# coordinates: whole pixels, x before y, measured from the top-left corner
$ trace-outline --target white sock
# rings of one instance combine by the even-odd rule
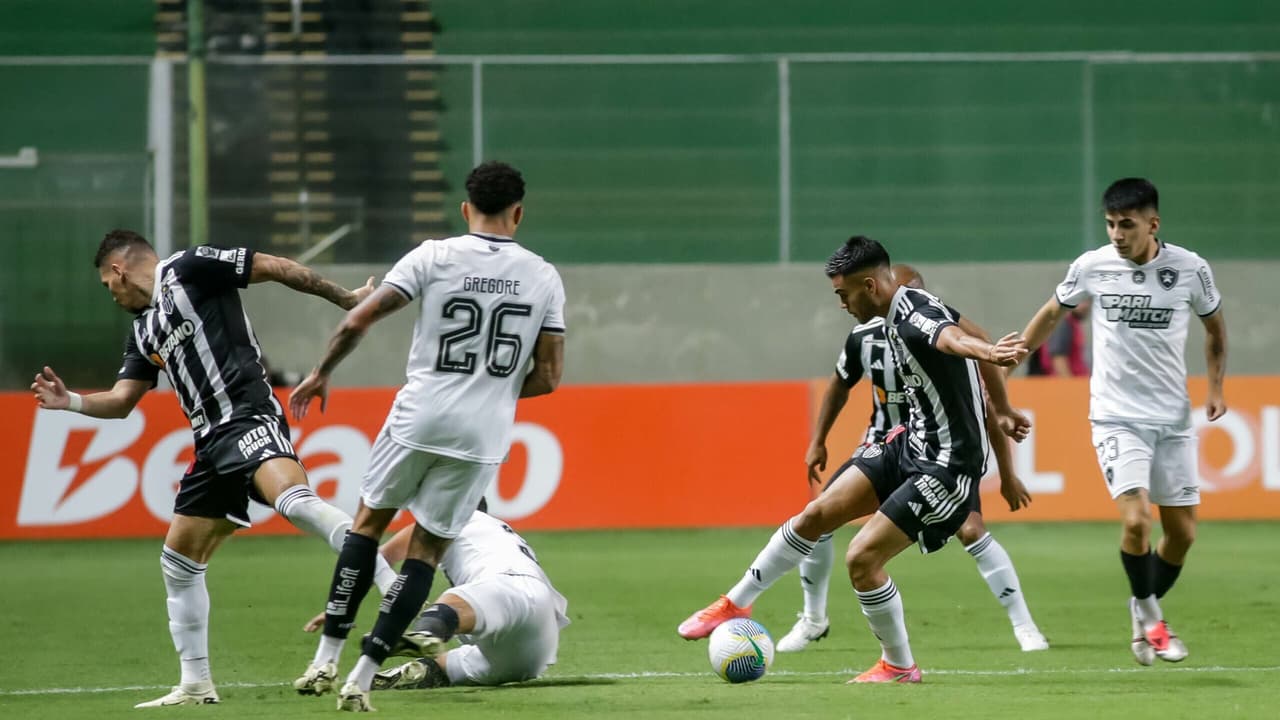
[[[773,535],[739,582],[726,595],[738,607],[748,607],[769,587],[784,574],[797,566],[801,560],[812,552],[815,543],[804,539],[797,535],[792,528],[792,521],[788,520]]]
[[[882,657],[888,664],[900,668],[909,668],[915,665],[909,645],[901,597],[891,578],[884,586],[868,591],[856,591],[863,612],[873,633],[880,641],[882,648]]]
[[[348,677],[346,682],[355,682],[362,691],[370,691],[373,678],[379,669],[379,665],[367,656],[362,655]]]
[[[346,639],[329,637],[321,633],[319,645],[313,660],[312,664],[318,666],[330,663],[337,664]]]
[[[205,579],[207,564],[198,563],[167,547],[162,547],[161,563],[167,595],[167,605],[170,632],[181,663],[181,686],[191,689],[203,688],[211,683],[208,644],[208,621],[210,604]]]
[[[1137,605],[1144,630],[1148,630],[1164,618],[1157,597],[1153,594],[1145,598],[1137,598]]]
[[[986,533],[979,539],[964,549],[975,558],[980,573],[987,583],[992,593],[1005,609],[1013,627],[1033,626],[1034,622],[1025,601],[1017,574],[1010,557],[1004,548],[990,533]]]
[[[834,564],[835,555],[831,535],[827,534],[820,537],[810,554],[802,559],[799,564],[799,571],[804,597],[804,616],[812,620],[826,620],[829,584]]]
[[[341,552],[347,531],[352,527],[352,518],[344,512],[319,498],[309,486],[297,485],[288,489],[276,498],[275,509],[298,528],[325,540],[335,552]],[[374,582],[383,596],[398,575],[379,554],[376,559]]]

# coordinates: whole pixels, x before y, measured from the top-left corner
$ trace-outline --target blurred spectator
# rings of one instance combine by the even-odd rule
[[[1056,328],[1051,336],[1034,355],[1028,366],[1028,376],[1089,376],[1090,369],[1086,356],[1086,345],[1084,333],[1084,322],[1089,313],[1090,301],[1085,301],[1072,310]]]

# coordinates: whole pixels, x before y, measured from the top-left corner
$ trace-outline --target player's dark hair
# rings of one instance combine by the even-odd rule
[[[525,192],[525,185],[521,173],[510,165],[500,162],[491,161],[482,164],[473,169],[467,178],[465,184],[470,204],[485,215],[497,215],[523,199]]]
[[[95,269],[100,268],[108,256],[117,251],[123,249],[127,252],[131,252],[136,249],[145,249],[154,253],[154,249],[144,237],[133,231],[122,229],[114,229],[107,233],[99,245],[94,261]]]
[[[872,267],[890,267],[890,255],[880,243],[865,236],[858,235],[852,237],[831,255],[825,266],[825,272],[828,277],[851,274]]]
[[[1103,194],[1104,211],[1115,212],[1150,209],[1158,211],[1159,198],[1157,190],[1153,183],[1144,178],[1123,178],[1112,183]]]

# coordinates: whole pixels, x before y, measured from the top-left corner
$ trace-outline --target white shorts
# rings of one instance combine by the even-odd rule
[[[450,650],[445,659],[445,668],[451,683],[457,685],[495,685],[534,679],[556,661],[560,626],[556,611],[557,594],[541,579],[529,575],[503,575],[493,576],[452,588],[441,595],[453,594],[463,599],[476,612],[476,626],[469,636],[474,643]]]
[[[385,430],[378,435],[371,451],[368,469],[362,480],[361,493],[364,504],[373,509],[404,509],[410,512],[417,523],[430,533],[442,538],[456,538],[467,523],[487,490],[498,474],[499,465],[477,463],[413,449],[397,443]]]
[[[1200,495],[1197,468],[1196,440],[1190,429],[1170,426],[1097,421],[1092,423],[1092,438],[1103,475],[1113,499],[1134,488],[1147,489],[1151,503],[1161,506],[1170,507],[1199,505]]]

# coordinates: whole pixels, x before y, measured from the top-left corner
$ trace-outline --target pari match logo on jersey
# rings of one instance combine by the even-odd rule
[[[1116,323],[1125,323],[1136,329],[1167,329],[1173,317],[1173,308],[1154,307],[1152,295],[1146,294],[1104,294],[1099,296],[1100,307],[1105,313],[1106,320]],[[1173,282],[1176,283],[1176,270]]]

